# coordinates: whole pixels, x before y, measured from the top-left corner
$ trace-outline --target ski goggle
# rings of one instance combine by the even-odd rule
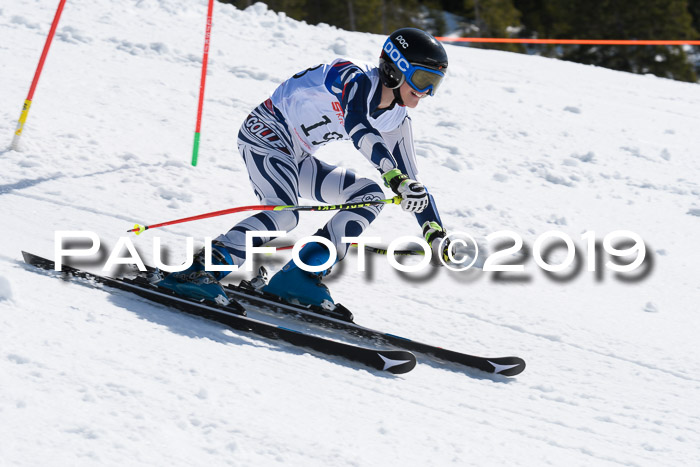
[[[415,90],[422,93],[427,92],[432,96],[434,95],[441,82],[445,75],[444,72],[415,64],[409,62],[393,43],[389,37],[384,45],[383,50],[387,54],[394,64],[404,75],[406,82]]]

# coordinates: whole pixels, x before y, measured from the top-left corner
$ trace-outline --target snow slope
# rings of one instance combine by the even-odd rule
[[[407,376],[389,377],[347,362],[229,331],[130,296],[65,283],[22,266],[21,249],[53,257],[55,230],[92,230],[100,236],[106,253],[134,222],[152,223],[256,202],[235,147],[237,129],[249,111],[291,74],[337,56],[374,63],[384,38],[295,22],[258,4],[244,11],[216,3],[215,7],[199,167],[190,166],[206,9],[205,0],[68,1],[29,115],[21,152],[7,150],[57,3],[47,0],[3,3],[0,9],[0,202],[3,230],[0,245],[0,465],[324,465],[676,465],[700,459],[700,365],[697,360],[700,185],[699,86],[528,56],[447,46],[451,68],[439,94],[412,111],[421,178],[434,194],[448,230],[469,232],[486,246],[486,235],[505,229],[518,233],[530,248],[541,234],[554,229],[572,236],[584,267],[564,281],[552,281],[527,255],[524,273],[510,281],[478,270],[459,273],[433,269],[410,275],[397,273],[382,256],[369,257],[368,273],[358,272],[355,253],[328,280],[335,297],[355,312],[358,323],[449,348],[488,356],[519,355],[529,363],[525,373],[511,380],[424,361]],[[600,265],[597,273],[586,271],[584,231],[595,231],[598,239],[619,228],[639,233],[648,248],[647,273],[618,276]],[[183,224],[133,237],[138,250],[150,262],[155,235],[170,249],[172,262],[184,260],[184,238],[192,236],[200,242],[230,228],[237,216]],[[414,219],[389,205],[367,233],[388,242],[401,235],[421,235]],[[325,160],[376,178],[375,170],[347,143],[337,143],[317,153]],[[326,217],[306,212],[290,241],[314,232]],[[276,268],[288,259],[287,252],[265,262]],[[104,255],[91,264],[99,271]]]

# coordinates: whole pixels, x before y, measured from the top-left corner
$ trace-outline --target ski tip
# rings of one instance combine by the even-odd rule
[[[377,351],[377,355],[379,358],[377,368],[384,371],[387,371],[393,374],[401,374],[409,372],[415,367],[417,363],[415,355],[413,353],[406,351]]]
[[[488,363],[493,367],[492,373],[506,376],[515,376],[523,372],[526,366],[525,362],[522,358],[516,357],[505,357],[501,358],[487,359]]]

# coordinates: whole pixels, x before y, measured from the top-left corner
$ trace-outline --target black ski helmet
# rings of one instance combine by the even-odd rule
[[[447,55],[441,43],[428,33],[417,28],[402,28],[393,32],[386,41],[379,60],[379,73],[382,84],[388,88],[395,89],[402,85],[406,78],[399,66],[395,61],[396,55],[392,53],[394,49],[398,50],[409,63],[445,73],[448,63]]]

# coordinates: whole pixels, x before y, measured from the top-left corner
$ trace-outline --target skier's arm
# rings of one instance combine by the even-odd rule
[[[434,199],[417,179],[418,174],[410,118],[406,117],[399,127],[393,131],[381,133],[372,126],[368,119],[368,97],[372,91],[372,81],[355,65],[347,62],[335,64],[335,74],[330,74],[326,86],[338,99],[344,111],[345,119],[344,125],[355,146],[380,172],[387,186],[402,197],[402,208],[415,213],[418,222],[428,243],[435,249],[446,234],[441,222]]]
[[[390,149],[399,170],[413,180],[418,180],[418,172],[413,141],[413,136],[411,124],[411,119],[407,116],[398,128],[389,132],[383,132],[382,137],[386,144]],[[441,226],[442,224],[434,198],[428,193],[429,202],[427,207],[421,212],[415,214],[419,225],[424,226],[426,222],[430,223],[435,222]]]
[[[383,174],[397,168],[397,164],[379,132],[371,124],[368,119],[368,97],[373,90],[371,81],[360,68],[350,62],[342,62],[335,65],[333,72],[329,73],[326,84],[327,89],[338,99],[344,113],[344,128],[352,140],[355,147]]]
[[[421,184],[407,176],[397,168],[397,163],[384,141],[380,132],[371,125],[368,118],[368,99],[373,90],[372,81],[356,66],[350,62],[341,62],[335,64],[332,72],[328,74],[326,85],[329,91],[336,96],[344,112],[344,126],[354,145],[380,172],[387,186],[402,198],[401,207],[407,211],[417,213],[423,211],[428,204],[427,192]]]
[[[397,163],[398,169],[412,179],[418,180],[418,173],[413,142],[413,136],[410,118],[407,116],[399,127],[391,132],[382,132],[382,137],[390,149]],[[449,238],[445,239],[447,233],[442,224],[434,198],[428,192],[428,206],[421,212],[416,212],[416,218],[422,229],[423,236],[433,251],[434,257],[441,258],[446,263],[450,261],[447,251],[452,247]]]

